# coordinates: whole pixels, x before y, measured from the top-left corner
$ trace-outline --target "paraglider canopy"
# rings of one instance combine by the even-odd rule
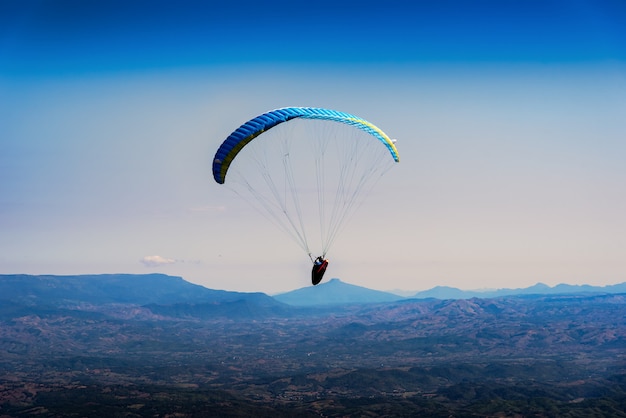
[[[213,162],[213,176],[217,183],[223,184],[228,170],[232,161],[246,145],[261,134],[278,125],[298,118],[337,122],[353,126],[369,134],[383,143],[388,149],[395,162],[399,162],[399,156],[395,144],[396,140],[392,140],[380,129],[371,123],[359,117],[343,112],[320,108],[300,107],[288,107],[274,110],[256,117],[245,123],[227,137],[216,153]]]
[[[363,199],[384,173],[400,160],[393,140],[378,127],[355,115],[328,109],[305,107],[287,107],[266,112],[244,123],[227,137],[218,149],[212,161],[212,173],[215,181],[232,189],[293,239],[314,263],[311,282],[315,285],[321,281],[328,265],[326,255],[342,228],[362,203]],[[321,254],[318,265],[311,254]]]

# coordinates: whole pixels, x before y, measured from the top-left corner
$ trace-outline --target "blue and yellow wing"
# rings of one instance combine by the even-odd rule
[[[227,137],[216,152],[213,162],[213,175],[216,183],[223,184],[229,167],[236,156],[246,145],[264,132],[279,124],[298,118],[327,120],[342,123],[353,126],[366,132],[381,141],[387,148],[395,161],[399,162],[398,152],[393,142],[383,131],[373,124],[359,117],[346,113],[328,109],[304,107],[288,107],[274,110],[263,114],[252,119],[242,125]]]

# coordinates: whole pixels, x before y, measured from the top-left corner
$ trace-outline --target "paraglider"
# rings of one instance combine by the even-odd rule
[[[395,144],[380,128],[355,115],[328,109],[305,107],[288,107],[270,111],[245,122],[225,139],[215,154],[212,167],[214,180],[229,187],[246,200],[292,238],[305,252],[313,263],[312,284],[316,285],[321,281],[328,266],[326,255],[342,228],[380,177],[400,160]],[[313,253],[322,254],[315,259]]]
[[[322,259],[324,257],[320,256],[315,259],[312,270],[312,285],[316,285],[320,283],[327,268],[329,263],[327,259]]]

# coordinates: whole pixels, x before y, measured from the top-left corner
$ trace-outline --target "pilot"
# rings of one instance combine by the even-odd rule
[[[320,283],[326,270],[328,266],[329,261],[320,256],[315,259],[312,271],[312,285],[316,285]]]

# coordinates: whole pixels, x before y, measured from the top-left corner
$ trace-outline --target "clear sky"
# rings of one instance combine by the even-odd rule
[[[251,2],[4,0],[0,2],[0,273],[62,274],[163,272],[215,289],[276,293],[310,284],[310,261],[294,243],[240,199],[212,181],[211,162],[216,149],[232,130],[259,113],[285,106],[325,107],[356,114],[378,125],[397,141],[402,162],[388,172],[332,248],[327,276],[379,290],[420,290],[442,285],[471,289],[531,286],[535,282],[606,285],[626,281],[626,2],[591,0],[384,1]]]

